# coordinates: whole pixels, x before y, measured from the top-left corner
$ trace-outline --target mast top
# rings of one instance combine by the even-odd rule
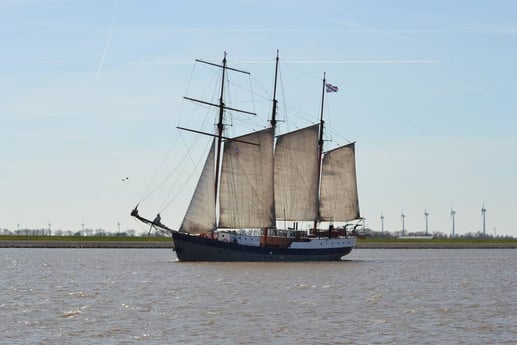
[[[271,127],[276,127],[277,120],[276,119],[277,104],[278,102],[276,98],[277,80],[278,75],[279,59],[279,50],[277,49],[276,63],[275,72],[274,84],[273,95],[273,104],[271,120],[270,121]]]
[[[223,65],[218,64],[202,60],[198,59],[194,60],[197,62],[210,65],[221,68],[234,71],[236,72],[243,73],[248,75],[252,74],[250,72],[234,68],[226,66],[226,58],[227,54],[226,51],[224,52]]]

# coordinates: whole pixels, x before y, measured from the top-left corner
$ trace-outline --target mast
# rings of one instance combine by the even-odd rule
[[[224,84],[227,60],[226,59],[226,52],[225,50],[222,65],[222,74],[220,95],[219,102],[219,113],[217,127],[217,142],[216,159],[216,163],[215,186],[214,184],[216,203],[218,196],[217,190],[218,191],[219,176],[221,155],[221,147],[223,136],[224,126],[223,122],[224,114]]]
[[[278,102],[276,98],[277,80],[278,75],[279,59],[279,50],[277,49],[276,61],[275,66],[275,70],[274,85],[273,92],[272,109],[272,113],[271,117],[270,124],[274,131],[277,122],[276,118],[277,104]],[[267,246],[268,231],[267,227],[263,229],[263,240],[264,246]],[[276,229],[276,216],[275,214],[273,218],[274,220],[274,225]],[[274,197],[274,191],[273,193],[273,199]]]
[[[224,84],[227,70],[233,71],[250,75],[249,72],[233,68],[227,66],[227,62],[226,58],[227,54],[225,50],[222,65],[217,64],[197,59],[196,62],[197,62],[222,68],[221,84],[219,102],[220,103],[216,104],[188,97],[184,97],[185,99],[207,105],[217,107],[219,108],[217,127],[217,133],[215,134],[179,127],[177,128],[205,135],[212,136],[217,138],[216,149],[216,162],[214,184],[215,198],[216,204],[218,199],[218,188],[220,176],[221,154],[222,150],[221,149],[223,140],[233,140],[224,136],[223,137],[224,129],[224,113],[225,109],[235,111],[252,115],[256,115],[256,113],[246,111],[225,106],[224,99]]]
[[[276,127],[277,119],[276,121],[276,116],[277,104],[278,102],[276,98],[277,78],[278,74],[279,60],[279,51],[277,50],[276,62],[275,73],[274,86],[273,95],[272,116],[270,121],[271,127]]]
[[[320,121],[320,128],[319,143],[318,143],[320,151],[319,150],[319,154],[320,162],[321,162],[322,151],[323,147],[323,126],[324,122],[323,118],[324,104],[324,99],[326,83],[326,79],[325,78],[326,74],[325,71],[323,77],[322,96],[321,106]]]
[[[323,132],[324,122],[323,118],[324,106],[324,99],[326,83],[326,75],[325,71],[323,76],[322,93],[321,101],[320,124],[319,132],[318,147],[318,170],[317,175],[321,181],[321,167],[323,151]],[[314,221],[314,231],[316,231],[318,223],[320,219],[319,198],[318,196],[317,218]]]

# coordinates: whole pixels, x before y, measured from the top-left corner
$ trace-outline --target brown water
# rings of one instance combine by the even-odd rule
[[[517,344],[517,250],[354,250],[343,262],[320,263],[179,263],[169,249],[0,249],[0,344],[310,344]]]

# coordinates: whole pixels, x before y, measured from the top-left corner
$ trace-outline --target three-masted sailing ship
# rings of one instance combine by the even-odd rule
[[[213,136],[212,144],[190,203],[180,227],[176,230],[162,223],[160,214],[153,220],[140,216],[137,207],[130,214],[150,226],[171,232],[174,251],[180,261],[325,261],[338,260],[350,253],[356,242],[354,220],[360,219],[356,178],[354,142],[325,152],[323,152],[323,110],[325,93],[331,85],[326,83],[324,75],[320,119],[318,124],[275,136],[277,100],[276,91],[278,68],[278,53],[276,60],[272,115],[269,128],[232,138],[224,136],[224,114],[227,109],[236,110],[225,106],[224,97],[225,74],[229,71],[246,72],[227,67],[226,52],[221,64],[196,60],[222,69],[221,89],[218,105],[186,97],[190,100],[219,108],[216,134],[190,130],[194,132]],[[305,230],[298,229],[298,222],[308,222],[312,226]],[[293,225],[284,229],[277,227],[277,223]],[[325,229],[318,228],[322,224],[327,224]]]

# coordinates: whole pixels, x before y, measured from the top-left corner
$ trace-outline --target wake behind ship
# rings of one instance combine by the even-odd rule
[[[318,124],[275,136],[276,127],[278,56],[276,62],[272,117],[268,128],[233,138],[226,137],[224,117],[227,110],[249,113],[245,111],[226,107],[224,102],[225,76],[227,72],[248,73],[243,71],[227,67],[226,52],[221,65],[199,60],[195,61],[219,68],[222,72],[219,104],[214,104],[201,100],[184,97],[192,101],[215,107],[218,111],[216,133],[208,133],[185,128],[181,129],[213,137],[212,143],[190,203],[180,227],[177,231],[162,223],[160,214],[152,220],[139,215],[138,205],[132,210],[131,215],[146,224],[171,233],[174,251],[180,261],[328,261],[339,260],[350,252],[356,243],[355,230],[360,218],[357,189],[355,159],[355,144],[351,143],[323,152],[323,135],[324,128],[323,113],[325,92],[337,92],[337,87],[329,84],[323,79],[320,120]],[[312,224],[306,229],[298,229],[299,224]],[[286,228],[281,228],[277,224],[291,224]]]

